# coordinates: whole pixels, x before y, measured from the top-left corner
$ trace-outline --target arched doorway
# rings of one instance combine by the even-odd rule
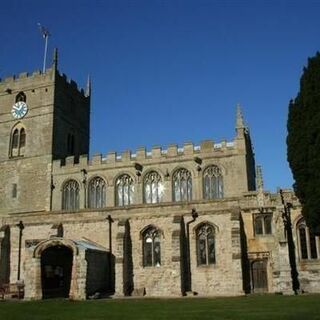
[[[45,249],[41,254],[41,272],[42,294],[43,298],[52,298],[63,297],[68,298],[70,289],[73,254],[73,250],[63,245],[59,245],[51,246]]]
[[[252,274],[252,282],[253,292],[258,293],[267,292],[268,290],[267,275],[267,265],[266,260],[257,260],[252,262],[251,266]]]

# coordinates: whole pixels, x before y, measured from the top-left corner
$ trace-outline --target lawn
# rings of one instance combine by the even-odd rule
[[[19,301],[0,302],[0,320],[14,320],[14,319],[33,320],[41,319],[48,320],[79,320],[83,319],[90,320],[102,319],[111,320],[122,320],[136,319],[143,320],[148,319],[157,320],[168,319],[177,320],[181,319],[185,320],[192,319],[232,319],[257,320],[264,319],[268,320],[272,319],[291,320],[305,320],[320,319],[320,295],[285,296],[275,295],[267,295],[263,296],[252,296],[229,298],[192,298],[170,299],[112,299],[89,301],[50,300],[29,302]]]

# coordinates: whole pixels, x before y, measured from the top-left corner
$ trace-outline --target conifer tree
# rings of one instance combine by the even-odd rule
[[[295,99],[290,101],[287,127],[288,131],[287,142],[287,155],[289,164],[292,171],[295,182],[294,187],[296,194],[302,205],[302,212],[308,225],[315,234],[320,234],[320,54],[318,51],[315,56],[308,59],[308,66],[304,68],[300,83],[300,91]]]

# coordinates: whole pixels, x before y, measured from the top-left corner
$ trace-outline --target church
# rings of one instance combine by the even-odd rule
[[[254,293],[275,293],[290,294],[301,292],[320,292],[320,240],[310,232],[301,214],[301,207],[292,190],[279,190],[275,193],[264,191],[261,167],[256,167],[250,135],[239,106],[235,113],[235,135],[233,140],[217,142],[206,140],[197,145],[187,142],[181,148],[174,144],[163,148],[156,146],[151,150],[141,149],[120,153],[96,154],[89,158],[91,82],[83,90],[74,82],[58,71],[58,58],[56,50],[51,67],[44,72],[24,73],[0,81],[0,285],[19,284],[24,290],[24,299],[40,299],[58,297],[85,299],[95,296],[158,296],[173,297],[189,295],[210,296],[233,296]]]

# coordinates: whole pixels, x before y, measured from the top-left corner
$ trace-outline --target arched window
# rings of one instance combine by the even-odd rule
[[[161,264],[161,245],[160,247],[161,234],[159,230],[154,227],[151,227],[144,231],[142,235],[143,239],[143,265],[144,267],[153,266],[159,267]]]
[[[304,219],[303,219],[298,222],[297,226],[297,230],[299,253],[301,259],[318,259],[319,257],[319,252],[318,254],[319,246],[319,237],[314,236],[311,231],[306,225]]]
[[[163,193],[164,189],[163,184],[161,180],[161,176],[155,171],[152,171],[147,174],[144,179],[144,197],[145,203],[158,203],[162,201]]]
[[[69,133],[67,137],[67,151],[68,155],[72,155],[74,154],[74,150],[75,142],[74,134]]]
[[[24,92],[20,91],[22,92],[19,92],[16,96],[15,102],[21,102],[19,101],[26,102],[26,94],[25,96]]]
[[[24,127],[19,123],[13,129],[11,134],[10,145],[10,157],[16,157],[23,156],[25,152],[26,140],[26,131]]]
[[[89,182],[88,191],[88,204],[89,208],[102,208],[106,206],[106,185],[104,179],[103,179],[99,177],[95,177]]]
[[[206,265],[215,264],[216,260],[215,255],[215,231],[213,226],[209,224],[201,224],[196,230],[196,237],[197,257],[197,261],[198,265]]]
[[[223,196],[223,180],[222,175],[220,169],[216,166],[209,166],[204,170],[203,177],[203,181],[204,199],[215,199],[222,198]]]
[[[186,169],[183,168],[178,170],[173,174],[173,201],[188,201],[192,200],[192,180],[191,173]]]
[[[271,213],[267,213],[265,214],[256,214],[254,217],[254,227],[255,235],[267,235],[272,234],[272,215]]]
[[[22,148],[25,146],[26,140],[26,136],[25,129],[23,128],[21,128],[20,132],[20,136],[19,147]]]
[[[129,205],[133,203],[134,187],[134,181],[129,175],[125,174],[121,176],[116,180],[116,203],[118,206],[122,206]]]
[[[64,184],[62,192],[62,209],[67,210],[72,210],[79,209],[79,185],[77,181],[73,180],[69,180]]]

